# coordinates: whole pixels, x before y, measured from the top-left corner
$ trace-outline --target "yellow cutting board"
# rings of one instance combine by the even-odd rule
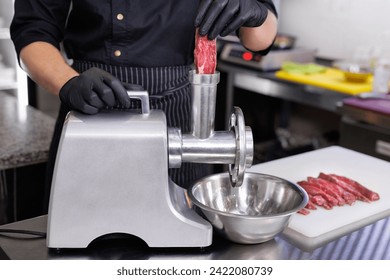
[[[276,72],[276,77],[282,79],[304,84],[311,85],[347,94],[356,95],[363,92],[368,92],[372,91],[372,75],[366,82],[360,83],[349,82],[345,80],[343,72],[337,69],[331,68],[327,68],[326,72],[319,73],[307,74],[295,73],[291,73],[281,70]]]

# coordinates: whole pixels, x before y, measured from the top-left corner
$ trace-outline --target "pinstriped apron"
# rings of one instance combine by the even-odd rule
[[[160,109],[165,112],[168,127],[179,127],[185,133],[190,131],[191,122],[190,117],[191,107],[190,86],[188,80],[189,66],[174,66],[150,68],[119,66],[109,65],[86,61],[75,61],[72,66],[76,70],[80,73],[85,71],[92,67],[97,67],[110,73],[124,83],[137,84],[142,86],[150,94],[150,105],[151,109]],[[187,163],[183,163],[181,169],[169,169],[169,174],[172,180],[180,186],[187,188],[193,180],[206,176],[209,170],[207,166],[202,164]],[[61,106],[54,133],[50,149],[46,182],[46,203],[48,203],[51,183],[55,159],[64,120],[69,109],[61,103]],[[136,102],[132,102],[132,108],[136,108],[140,105]]]

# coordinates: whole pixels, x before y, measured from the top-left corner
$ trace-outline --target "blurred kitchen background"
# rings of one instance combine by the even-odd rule
[[[315,49],[317,52],[317,56],[332,59],[350,59],[357,55],[364,56],[390,56],[390,24],[388,19],[390,8],[390,0],[372,0],[370,1],[359,0],[273,0],[279,12],[279,33],[288,34],[296,37],[296,46]],[[57,99],[45,94],[39,94],[37,104],[39,108],[52,115],[56,115],[56,107]]]
[[[379,124],[366,119],[353,118],[346,116],[340,108],[340,101],[350,96],[329,91],[318,91],[316,87],[299,86],[273,77],[275,69],[265,71],[252,65],[232,62],[221,57],[226,41],[221,37],[219,52],[219,61],[221,76],[221,82],[218,88],[217,129],[226,126],[227,105],[236,105],[243,108],[246,124],[252,127],[255,140],[255,164],[331,145],[342,145],[386,160],[390,160],[390,123],[386,115]],[[390,0],[274,0],[279,12],[279,33],[295,37],[294,49],[314,50],[313,62],[319,62],[327,66],[336,60],[351,60],[356,58],[374,63],[378,58],[390,58],[390,24],[389,20]],[[15,96],[20,104],[28,104],[54,119],[58,113],[59,100],[38,87],[31,81],[26,82],[26,77],[18,66],[16,60],[8,33],[8,28],[13,12],[13,0],[1,0],[0,7],[0,91]],[[2,183],[23,186],[23,181],[31,180],[32,175],[39,186],[42,181],[45,162],[38,165],[32,164],[30,171],[21,171],[14,167],[3,172]],[[42,189],[38,188],[30,197],[35,202],[31,204],[15,200],[13,207],[20,215],[13,215],[16,220],[38,215],[41,210],[38,202],[42,195]],[[256,74],[260,78],[252,84],[248,83],[241,87],[237,77],[248,78],[251,82]],[[316,99],[311,100],[311,96],[320,96],[330,94],[316,104]],[[289,97],[284,98],[279,92],[288,93]],[[378,148],[379,140],[382,145]]]
[[[388,18],[388,12],[390,8],[390,0],[373,0],[369,1],[359,0],[280,0],[280,22],[279,27],[281,32],[297,36],[297,44],[301,46],[316,48],[318,51],[318,56],[334,59],[344,59],[351,58],[356,51],[371,50],[373,55],[379,55],[390,56],[390,26]]]

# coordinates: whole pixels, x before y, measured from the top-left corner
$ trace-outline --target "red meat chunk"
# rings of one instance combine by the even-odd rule
[[[321,206],[328,210],[332,209],[333,207],[327,203],[327,201],[320,195],[309,195],[310,198],[313,203],[319,206]]]
[[[200,36],[196,31],[195,40],[194,61],[197,74],[214,74],[216,69],[217,55],[217,51],[216,40],[210,40],[205,36]]]
[[[307,209],[312,210],[316,210],[317,208],[313,202],[309,200],[306,206],[304,207]]]
[[[334,174],[328,174],[321,172],[317,178],[311,177],[307,177],[307,180],[297,182],[309,195],[309,201],[303,210],[298,212],[303,215],[307,215],[311,212],[308,210],[315,210],[319,206],[329,210],[333,208],[333,206],[342,206],[346,204],[352,205],[356,200],[360,200],[364,202],[372,202],[380,199],[380,195],[357,182],[347,177]]]
[[[369,202],[368,198],[367,198],[361,193],[357,190],[351,185],[333,176],[321,172],[319,176],[319,177],[334,183],[336,184],[345,190],[351,193],[356,196],[357,199],[365,202]]]
[[[304,208],[300,210],[299,209],[298,213],[306,216],[306,215],[310,214],[310,211]]]
[[[297,183],[304,188],[309,195],[313,195],[314,196],[318,195],[323,197],[327,203],[328,204],[331,206],[337,206],[338,204],[338,200],[335,198],[329,195],[323,191],[316,185],[312,183],[306,181],[302,181]]]
[[[337,206],[342,206],[346,204],[347,203],[345,199],[342,196],[342,191],[341,191],[335,186],[330,182],[327,181],[320,178],[308,177],[308,182],[313,184],[329,195],[335,198],[338,202]]]
[[[371,201],[375,201],[380,199],[380,198],[379,194],[365,187],[359,183],[358,182],[346,177],[337,175],[335,174],[329,174],[329,175],[342,181],[352,186],[358,191]]]

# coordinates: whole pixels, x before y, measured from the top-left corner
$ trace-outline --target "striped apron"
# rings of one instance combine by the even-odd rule
[[[150,98],[150,105],[151,109],[160,109],[165,112],[168,127],[180,127],[183,133],[189,132],[191,127],[191,121],[190,117],[191,111],[191,107],[190,86],[188,80],[188,74],[191,66],[174,66],[150,68],[119,66],[109,65],[86,61],[74,61],[72,67],[80,73],[85,71],[92,67],[97,67],[110,73],[124,83],[136,84],[141,85],[144,89],[148,91]],[[172,180],[181,187],[188,188],[192,181],[208,175],[210,169],[207,165],[191,163],[183,163],[180,169],[169,169],[169,174]],[[61,105],[50,149],[47,171],[46,182],[45,208],[48,204],[53,170],[59,142],[63,125],[66,115],[70,110],[62,104]],[[136,108],[140,104],[136,102],[132,102],[131,108]]]

